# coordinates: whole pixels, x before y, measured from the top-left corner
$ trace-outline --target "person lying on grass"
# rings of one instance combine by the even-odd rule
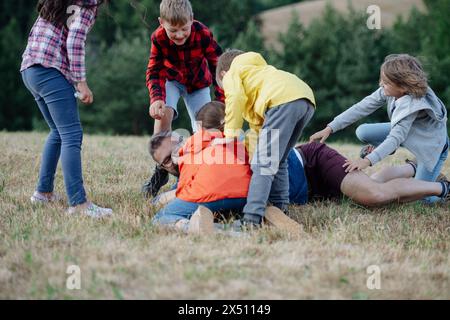
[[[290,152],[288,156],[289,190],[289,200],[291,204],[304,204],[315,199],[340,199],[346,196],[362,206],[380,206],[395,202],[407,202],[419,200],[425,197],[436,196],[445,199],[449,194],[449,182],[445,180],[437,182],[430,182],[412,179],[415,172],[415,167],[413,163],[409,163],[399,166],[386,167],[370,176],[361,171],[347,172],[345,166],[347,159],[337,151],[324,144],[314,142],[296,146]],[[164,147],[156,147],[155,154]],[[170,171],[176,172],[176,164]],[[218,119],[218,123],[222,123],[222,119]],[[168,194],[164,192],[163,197]]]
[[[415,172],[415,163],[408,163],[403,165],[386,167],[370,176],[363,172],[358,170],[350,172],[346,170],[347,159],[337,151],[322,143],[313,142],[300,145],[291,150],[288,159],[288,166],[290,190],[290,204],[303,204],[316,199],[341,199],[345,196],[359,204],[370,207],[380,206],[397,202],[409,202],[419,200],[425,197],[435,196],[445,200],[449,194],[449,182],[445,180],[437,182],[431,182],[413,179]]]

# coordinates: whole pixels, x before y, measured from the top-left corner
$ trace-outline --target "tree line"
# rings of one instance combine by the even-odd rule
[[[386,54],[403,52],[420,57],[429,76],[430,85],[447,106],[450,102],[450,38],[447,33],[450,28],[450,20],[447,16],[450,0],[425,0],[427,10],[423,13],[413,9],[407,19],[398,19],[393,27],[374,31],[367,28],[367,13],[350,9],[348,13],[339,13],[331,6],[327,6],[324,15],[305,27],[294,14],[291,18],[289,29],[279,37],[280,46],[276,48],[265,46],[256,15],[263,10],[297,1],[281,0],[221,0],[209,1],[191,0],[196,18],[210,27],[222,48],[236,48],[261,52],[270,64],[296,74],[313,88],[318,106],[314,118],[307,128],[305,135],[322,128],[335,116],[376,89],[379,81],[379,69]],[[85,132],[115,134],[151,134],[153,122],[148,115],[149,98],[145,82],[145,72],[149,56],[150,34],[156,28],[160,2],[156,0],[115,1],[102,9],[95,26],[88,39],[87,52],[88,81],[94,93],[95,101],[93,105],[79,108]],[[39,130],[47,128],[32,98],[22,83],[19,71],[22,53],[25,47],[28,32],[37,15],[27,0],[5,1],[0,16],[0,67],[1,71],[0,104],[0,129],[14,130]],[[190,128],[190,123],[187,112],[182,112],[173,127]],[[371,117],[370,121],[388,121],[385,110],[380,110]],[[336,137],[342,139],[353,139],[353,130],[345,130]]]

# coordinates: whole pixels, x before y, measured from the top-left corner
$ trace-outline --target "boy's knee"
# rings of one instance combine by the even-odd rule
[[[367,135],[368,137],[367,130],[367,125],[365,124],[361,124],[363,125],[358,126],[355,132],[356,135],[359,140],[364,143],[368,143]]]

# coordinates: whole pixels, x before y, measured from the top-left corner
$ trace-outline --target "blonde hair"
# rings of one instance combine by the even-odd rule
[[[162,0],[160,6],[160,18],[166,21],[171,24],[176,26],[183,25],[187,23],[193,19],[193,12],[191,4],[189,0]]]
[[[245,52],[237,49],[227,49],[219,58],[216,69],[216,82],[220,82],[221,79],[220,74],[223,71],[228,71],[234,59]]]
[[[428,87],[427,75],[423,69],[422,65],[418,59],[407,54],[391,54],[386,57],[384,62],[381,67],[380,78],[384,77],[389,81],[407,91],[407,94],[411,95],[416,98],[420,98],[426,95]]]

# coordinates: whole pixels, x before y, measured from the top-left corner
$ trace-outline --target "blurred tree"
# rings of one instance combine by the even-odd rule
[[[344,16],[328,6],[323,17],[319,18],[305,29],[294,15],[288,31],[280,37],[282,49],[278,51],[264,47],[258,21],[253,18],[261,10],[298,1],[282,0],[226,0],[208,1],[192,0],[195,17],[210,27],[223,48],[233,47],[260,52],[275,66],[294,73],[306,81],[314,90],[319,105],[316,113],[304,136],[326,125],[333,117],[376,89],[378,84],[379,68],[385,56],[390,53],[404,52],[419,56],[430,76],[430,85],[446,104],[450,103],[450,38],[447,33],[450,28],[450,21],[447,17],[450,0],[425,0],[427,12],[413,11],[408,19],[399,19],[392,29],[370,30],[366,27],[367,14],[352,11]],[[148,104],[148,94],[145,84],[145,73],[150,47],[150,35],[158,25],[159,8],[160,0],[128,0],[124,1],[113,1],[107,6],[103,6],[93,30],[88,37],[88,80],[95,94],[95,105],[80,108],[85,127],[88,132],[103,132],[127,134],[140,134],[152,131],[153,122],[147,114]],[[0,129],[21,130],[43,127],[40,115],[31,96],[22,83],[19,71],[21,56],[26,44],[27,35],[36,16],[35,5],[37,1],[17,0],[0,3],[0,66],[2,75],[0,85]],[[189,119],[180,101],[180,116],[173,126],[189,128]],[[364,121],[383,121],[387,118],[383,109]],[[354,137],[352,130],[345,130],[339,137],[347,138]]]
[[[294,14],[288,31],[279,37],[283,50],[273,53],[271,60],[274,65],[297,75],[312,87],[316,98],[317,109],[313,119],[305,131],[305,137],[317,130],[321,129],[337,115],[377,89],[379,76],[379,68],[384,57],[388,52],[386,37],[382,31],[369,30],[366,26],[366,16],[362,13],[357,13],[351,8],[350,13],[343,15],[328,5],[325,10],[323,17],[312,22],[308,29],[305,29]],[[364,121],[386,121],[387,117],[385,113],[381,111]],[[354,138],[353,130],[349,129],[337,134],[333,138]]]
[[[92,106],[82,106],[80,110],[81,118],[87,132],[100,132],[122,134],[142,134],[150,131],[151,123],[148,113],[149,98],[147,89],[145,85],[145,77],[148,54],[147,40],[144,34],[127,39],[118,31],[117,41],[109,47],[105,45],[101,46],[98,54],[88,54],[88,76],[94,95],[95,101]]]
[[[251,51],[258,52],[264,55],[267,53],[264,44],[263,38],[260,29],[256,20],[250,19],[248,23],[246,30],[238,35],[235,40],[231,46],[233,48],[239,49],[245,51]]]
[[[450,27],[450,20],[448,16],[450,5],[450,0],[434,0],[436,1],[425,0],[427,11],[424,15],[413,8],[407,21],[399,19],[392,29],[391,36],[391,47],[393,52],[405,52],[419,57],[429,75],[430,85],[447,106],[450,104],[450,38],[448,34]]]
[[[22,35],[19,24],[15,18],[12,18],[7,25],[0,30],[0,68],[1,72],[0,85],[0,128],[10,130],[31,130],[33,114],[37,113],[37,108],[31,94],[26,90],[22,81],[20,72],[21,56],[24,49]]]

